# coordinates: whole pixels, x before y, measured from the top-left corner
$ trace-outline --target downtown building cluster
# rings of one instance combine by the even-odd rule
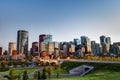
[[[88,55],[91,56],[103,56],[116,57],[120,55],[120,42],[118,42],[111,44],[111,38],[109,37],[103,36],[105,35],[100,36],[100,43],[96,43],[95,41],[91,41],[87,36],[81,36],[80,38],[76,38],[72,40],[74,41],[66,42],[61,42],[53,41],[52,39],[52,35],[48,34],[43,34],[39,35],[39,41],[35,42],[31,42],[32,46],[30,49],[30,51],[28,51],[28,47],[29,35],[28,31],[23,30],[19,30],[17,33],[17,43],[15,42],[9,42],[8,46],[8,50],[3,52],[3,55],[2,52],[2,47],[0,47],[0,53],[1,57],[5,57],[9,59],[10,58],[15,59],[19,59],[27,57],[31,55],[35,57],[38,56],[36,57],[46,56],[46,55],[54,57],[52,58],[62,57],[60,58],[65,58],[69,56],[78,57],[83,57]],[[44,54],[41,52],[46,51],[47,53],[48,54]]]

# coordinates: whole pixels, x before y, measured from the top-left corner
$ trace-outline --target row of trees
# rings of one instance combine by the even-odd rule
[[[33,77],[35,80],[46,80],[48,78],[50,80],[52,76],[52,71],[54,67],[57,72],[57,76],[56,76],[58,79],[59,75],[59,65],[55,65],[57,66],[52,67],[54,66],[44,66],[43,70],[41,71],[39,70],[34,72]],[[7,75],[3,76],[9,80],[17,80],[15,79],[20,80],[29,80],[29,76],[27,72],[27,70],[23,71],[22,75],[21,73],[19,73],[17,74],[15,69],[11,69],[9,72],[9,75]]]

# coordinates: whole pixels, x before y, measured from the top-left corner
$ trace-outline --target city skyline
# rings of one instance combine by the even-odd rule
[[[25,30],[29,32],[29,48],[31,47],[31,43],[35,41],[39,41],[39,39],[38,39],[40,34],[49,34],[53,35],[53,41],[70,41],[74,39],[75,38],[79,38],[80,40],[80,36],[84,35],[88,36],[91,40],[94,40],[100,43],[99,38],[101,35],[110,36],[113,43],[114,42],[120,41],[119,33],[120,25],[119,20],[120,22],[120,10],[119,12],[120,5],[120,1],[118,0],[56,0],[43,0],[16,0],[1,0],[0,3],[0,47],[3,47],[3,51],[4,50],[8,49],[8,43],[11,42],[17,42],[17,31],[20,30]]]

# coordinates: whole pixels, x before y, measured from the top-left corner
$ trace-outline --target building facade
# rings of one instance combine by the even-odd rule
[[[75,46],[81,45],[80,44],[80,40],[75,38],[73,41],[74,41]]]
[[[111,42],[111,38],[109,37],[107,37],[103,35],[101,36],[100,37],[100,43],[102,47],[102,54],[109,53],[110,46]]]
[[[82,44],[85,48],[85,53],[91,53],[91,44],[90,39],[86,36],[81,36],[81,46]]]
[[[8,48],[8,52],[10,56],[12,56],[14,51],[15,49],[16,51],[16,43],[14,42],[9,42]]]
[[[47,51],[48,53],[48,43],[51,42],[52,42],[52,35],[48,34],[41,34],[39,37],[39,52],[41,53],[43,51]]]
[[[39,56],[39,51],[38,53],[39,47],[39,43],[37,42],[33,42],[32,45],[31,52],[32,56]]]
[[[55,52],[55,43],[53,42],[49,42],[48,45],[48,54],[51,55]]]
[[[20,54],[25,54],[26,58],[28,55],[28,31],[23,30],[19,30],[17,33],[17,53]]]

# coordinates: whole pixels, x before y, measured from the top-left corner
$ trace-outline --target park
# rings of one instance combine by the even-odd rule
[[[8,76],[12,75],[17,76],[16,78],[10,80],[13,80],[24,80],[23,78],[24,74],[27,74],[28,75],[28,79],[25,80],[107,80],[107,79],[112,80],[119,80],[120,78],[119,76],[120,72],[119,68],[120,66],[119,64],[111,63],[113,64],[109,63],[96,63],[80,62],[64,61],[62,64],[58,65],[53,64],[49,65],[48,64],[44,65],[43,66],[42,61],[40,66],[30,67],[25,67],[27,66],[21,67],[13,67],[8,69],[9,70],[3,71],[1,71],[0,74],[0,80],[9,80],[6,76]],[[69,71],[74,68],[80,66],[84,64],[94,66],[94,69],[90,72],[86,74],[83,76],[60,76],[63,74],[69,74]],[[45,75],[46,78],[42,79],[42,76],[44,72],[43,72],[45,69],[45,73],[46,77]],[[37,79],[38,77],[38,72],[40,72],[40,75],[41,79]],[[5,67],[7,65],[1,65],[1,67]],[[3,70],[2,68],[1,70]],[[7,69],[7,66],[6,68]]]

